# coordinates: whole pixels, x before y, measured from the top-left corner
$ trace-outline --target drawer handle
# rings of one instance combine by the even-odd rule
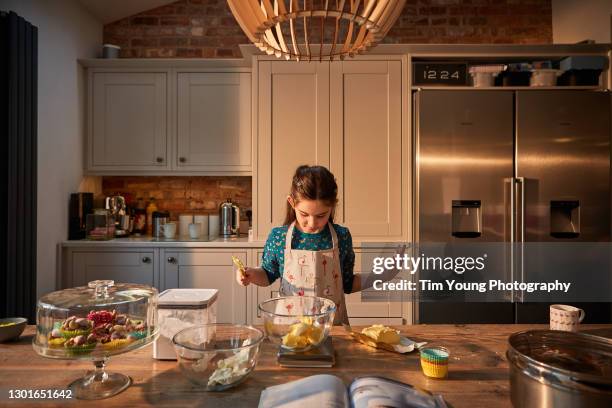
[[[157,163],[162,163],[164,162],[164,158],[162,157],[157,157],[156,159]]]
[[[151,262],[151,261],[150,257],[146,257],[146,256],[142,258],[142,262],[144,263],[148,263],[147,264]]]
[[[167,260],[168,264],[169,263],[175,264],[177,261],[175,257],[168,257]]]
[[[180,163],[184,163],[188,160],[184,157],[180,157],[179,160]]]

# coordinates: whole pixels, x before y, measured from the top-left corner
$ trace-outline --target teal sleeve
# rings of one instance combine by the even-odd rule
[[[276,244],[279,240],[279,231],[273,228],[267,239],[262,256],[261,267],[266,272],[270,285],[280,277],[280,272],[279,251]]]

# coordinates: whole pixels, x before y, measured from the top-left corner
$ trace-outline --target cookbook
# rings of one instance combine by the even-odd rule
[[[382,377],[371,376],[355,378],[347,388],[342,380],[334,375],[321,374],[311,376],[283,384],[269,387],[262,391],[259,403],[259,408],[289,408],[314,407],[339,408],[367,408],[382,407],[405,408],[446,408],[447,406],[442,396],[425,391],[405,383]]]

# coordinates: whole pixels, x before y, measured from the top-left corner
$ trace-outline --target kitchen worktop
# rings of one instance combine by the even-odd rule
[[[109,240],[73,240],[61,242],[62,247],[70,248],[85,247],[155,247],[178,248],[261,248],[265,245],[264,241],[249,242],[246,236],[230,238],[217,237],[210,240],[204,239],[176,238],[178,239],[153,238],[148,235],[143,237],[133,237],[117,238]]]
[[[131,376],[134,382],[125,392],[103,401],[104,407],[161,406],[257,407],[261,391],[266,387],[321,373],[335,374],[347,384],[356,377],[370,375],[384,376],[414,385],[442,395],[452,407],[511,407],[509,395],[508,364],[506,360],[507,338],[511,333],[524,330],[548,328],[543,325],[416,325],[412,326],[395,326],[411,339],[445,346],[450,350],[449,377],[444,380],[429,379],[421,373],[418,352],[402,355],[374,349],[353,341],[342,328],[334,328],[333,337],[337,360],[334,368],[281,368],[276,363],[276,348],[267,341],[263,341],[258,366],[244,383],[229,391],[213,393],[205,392],[188,382],[180,373],[175,361],[156,361],[151,358],[152,346],[111,359],[107,367],[109,371],[117,371]],[[45,359],[34,352],[31,345],[34,326],[29,326],[18,342],[0,344],[0,401],[8,402],[8,389],[61,389],[93,367],[89,362]],[[607,336],[612,332],[612,325],[584,325],[581,330]],[[65,406],[67,402],[58,400],[36,406]],[[79,405],[99,406],[100,402],[79,401]]]

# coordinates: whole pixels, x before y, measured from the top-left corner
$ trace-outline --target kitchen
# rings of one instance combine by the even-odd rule
[[[34,213],[35,265],[7,283],[23,296],[8,295],[3,317],[34,316],[36,301],[50,292],[104,279],[151,286],[161,291],[174,288],[217,289],[216,321],[263,328],[265,316],[259,305],[278,296],[280,279],[270,286],[241,286],[234,278],[233,256],[249,267],[259,266],[270,231],[283,223],[293,172],[302,163],[328,166],[339,185],[335,221],[350,228],[355,256],[354,273],[366,272],[374,256],[393,254],[399,244],[419,242],[426,254],[452,239],[477,243],[473,251],[487,253],[491,279],[515,280],[517,271],[540,270],[539,259],[551,259],[548,247],[525,245],[524,251],[541,251],[532,257],[511,245],[513,259],[524,261],[522,268],[490,268],[504,242],[541,242],[539,227],[549,227],[553,213],[562,233],[573,212],[580,214],[581,237],[568,239],[584,240],[597,255],[610,253],[597,245],[609,241],[609,96],[609,69],[610,11],[604,1],[580,6],[561,1],[470,5],[460,1],[434,5],[409,1],[381,44],[356,57],[324,62],[284,61],[253,46],[226,1],[132,2],[127,5],[94,1],[65,1],[57,8],[42,2],[0,2],[1,10],[14,10],[39,28],[38,183]],[[506,353],[510,333],[549,326],[549,303],[568,303],[586,310],[585,324],[611,324],[606,273],[586,277],[592,294],[550,301],[520,302],[522,293],[505,291],[484,302],[418,302],[406,290],[395,294],[370,290],[346,295],[346,308],[353,331],[378,323],[396,328],[413,340],[437,343],[450,349],[449,379],[478,380],[485,372],[469,359],[500,360],[490,377],[492,388],[501,392],[500,406],[511,405]],[[93,192],[92,208],[105,207],[104,198],[122,196],[129,208],[146,207],[150,197],[176,226],[167,237],[132,236],[103,240],[69,240],[69,194]],[[537,141],[538,120],[556,121],[552,103],[578,111],[565,122],[589,133],[599,147],[573,152],[561,167],[563,181],[577,182],[584,197],[552,197],[539,184],[539,202],[531,203],[531,179],[546,180],[528,158],[568,157],[561,141],[554,156],[522,141]],[[336,326],[332,330],[337,363],[331,370],[348,384],[355,376],[341,356],[354,355],[364,363],[360,375],[380,374],[440,394],[455,407],[462,404],[450,381],[434,381],[422,375],[417,353],[398,355],[361,346]],[[272,343],[263,340],[257,367],[241,387],[217,394],[201,392],[183,398],[213,399],[217,405],[240,405],[238,394],[248,392],[250,405],[256,404],[264,387],[326,371],[279,368]],[[109,369],[126,373],[153,392],[168,392],[158,381],[175,372],[180,389],[195,393],[172,362],[151,361],[152,346],[110,360]],[[542,74],[550,68],[585,69],[598,70],[598,80],[570,86],[568,76],[556,78],[556,86],[531,88],[523,63]],[[239,209],[239,237],[214,237],[214,229],[222,230],[220,207],[229,198]],[[482,355],[465,346],[479,330],[475,323],[504,325],[483,327],[496,343],[475,345],[489,350]],[[155,402],[132,388],[104,402],[129,405]],[[51,368],[65,363],[37,356],[28,343],[31,366]],[[64,388],[88,368],[84,362],[51,387]],[[370,358],[387,360],[396,373],[364,366]],[[505,65],[497,76],[469,73],[469,69]],[[101,58],[105,43],[121,46],[118,58]],[[263,380],[257,371],[277,371],[276,383]],[[145,359],[159,376],[137,371]],[[600,271],[594,256],[583,272]],[[605,17],[601,23],[584,24],[596,18],[585,9]],[[47,388],[39,377],[26,388]],[[495,82],[475,89],[476,78]],[[23,378],[35,378],[34,371],[22,371]],[[595,198],[598,205],[576,206]],[[453,140],[437,137],[453,132]],[[602,159],[608,173],[601,178]],[[452,74],[441,83],[443,70]],[[522,209],[528,213],[521,228]],[[593,38],[597,43],[575,44]],[[503,180],[514,179],[515,189]]]

